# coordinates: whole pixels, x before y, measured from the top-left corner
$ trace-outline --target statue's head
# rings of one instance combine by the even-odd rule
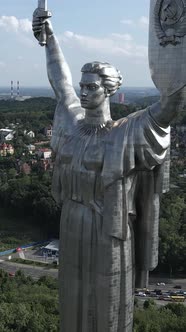
[[[119,71],[114,67],[108,63],[104,63],[95,61],[95,62],[88,63],[83,66],[81,70],[82,76],[80,83],[81,93],[80,91],[80,96],[82,107],[89,109],[97,108],[101,103],[103,103],[105,99],[115,94],[116,91],[118,90],[122,83],[122,77]]]

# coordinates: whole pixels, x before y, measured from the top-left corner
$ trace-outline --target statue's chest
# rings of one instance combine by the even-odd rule
[[[105,145],[105,141],[104,137],[100,137],[96,135],[95,136],[91,135],[86,137],[67,137],[63,145],[61,150],[60,157],[62,167],[68,167],[77,171],[88,170],[98,172],[102,170],[104,159]]]

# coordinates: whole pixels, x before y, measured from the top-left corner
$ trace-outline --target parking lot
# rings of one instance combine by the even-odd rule
[[[9,273],[14,273],[19,269],[23,270],[25,274],[30,276],[36,279],[43,275],[49,275],[58,278],[58,270],[51,268],[51,263],[58,261],[58,255],[54,254],[51,252],[46,253],[42,248],[38,247],[33,249],[25,249],[17,252],[11,255],[11,258],[20,258],[33,261],[34,262],[39,262],[47,264],[50,264],[50,266],[39,267],[33,264],[32,265],[28,265],[16,263],[9,260],[7,256],[3,257],[0,263],[0,267]],[[148,289],[143,289],[136,291],[135,295],[139,300],[142,305],[146,299],[152,298],[156,302],[158,306],[166,305],[168,302],[172,302],[174,296],[186,296],[186,279],[162,278],[151,276],[149,282]],[[186,300],[184,303],[186,306]]]
[[[11,256],[15,258],[20,258],[33,261],[38,262],[49,264],[53,263],[54,261],[58,262],[58,255],[51,253],[53,252],[48,252],[46,253],[43,249],[38,247],[38,248],[29,249],[25,249],[22,251],[16,253]]]
[[[15,271],[22,270],[25,274],[26,276],[30,276],[34,279],[36,280],[40,278],[42,276],[46,276],[44,275],[55,277],[53,278],[58,278],[58,270],[56,269],[52,269],[52,268],[33,266],[35,265],[30,266],[23,264],[14,263],[10,261],[6,261],[1,260],[0,263],[0,269],[2,269],[9,273],[9,275],[13,275],[17,272]]]
[[[181,302],[186,305],[186,300],[184,302],[184,297],[186,298],[186,279],[170,278],[165,278],[151,277],[149,282],[149,286],[148,289],[146,289],[136,290],[136,297],[141,301],[139,302],[143,302],[147,299],[151,298],[160,306],[165,305],[170,302]]]

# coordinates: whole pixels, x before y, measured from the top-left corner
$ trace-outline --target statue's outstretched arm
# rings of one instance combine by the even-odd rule
[[[78,99],[74,89],[72,85],[72,79],[70,70],[60,47],[57,39],[54,34],[51,22],[47,19],[43,19],[36,16],[37,12],[35,10],[33,17],[33,29],[34,35],[39,42],[41,33],[42,29],[42,26],[45,25],[46,37],[46,49],[47,71],[49,80],[54,91],[57,99],[65,102],[65,104],[69,104],[74,103],[74,99]]]
[[[180,89],[180,90],[169,96],[162,95],[160,98],[160,101],[156,103],[151,106],[150,111],[151,114],[154,119],[160,126],[165,127],[169,126],[171,123],[176,117],[181,109],[183,109],[184,105],[184,88]]]

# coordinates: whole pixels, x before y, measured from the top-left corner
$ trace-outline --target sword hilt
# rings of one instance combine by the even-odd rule
[[[40,36],[39,39],[39,43],[41,46],[45,46],[46,44],[47,37],[45,24],[45,20],[51,17],[52,15],[50,11],[46,11],[39,8],[37,8],[34,13],[33,15],[39,18],[42,18],[43,20],[43,24],[41,30]]]

